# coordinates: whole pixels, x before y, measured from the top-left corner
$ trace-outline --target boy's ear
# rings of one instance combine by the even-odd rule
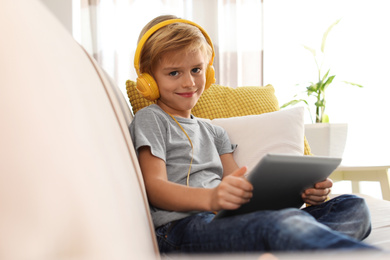
[[[157,100],[160,96],[159,90],[156,82],[152,76],[150,74],[146,73],[142,73],[137,79],[137,81],[136,88],[141,95],[145,98],[151,101]],[[207,78],[206,81],[207,83]]]

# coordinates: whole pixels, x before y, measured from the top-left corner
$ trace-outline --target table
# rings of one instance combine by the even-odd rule
[[[350,180],[352,184],[352,193],[360,193],[359,181],[378,181],[380,184],[383,199],[390,200],[390,165],[383,165],[371,166],[367,165],[355,166],[347,166],[341,165],[331,174],[330,178],[334,181]]]

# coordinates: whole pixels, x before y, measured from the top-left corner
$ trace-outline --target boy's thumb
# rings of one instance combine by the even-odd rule
[[[240,177],[244,176],[244,175],[247,171],[247,166],[244,166],[240,168],[232,173],[232,176]]]

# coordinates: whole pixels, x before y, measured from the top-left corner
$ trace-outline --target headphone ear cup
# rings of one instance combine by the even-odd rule
[[[145,98],[151,101],[157,100],[160,96],[160,95],[157,84],[154,79],[151,75],[147,73],[142,73],[137,79],[137,83],[136,87],[139,93]]]
[[[215,75],[215,71],[213,66],[211,65],[210,64],[207,68],[206,73],[206,77],[205,90],[207,90],[210,86],[216,82]]]

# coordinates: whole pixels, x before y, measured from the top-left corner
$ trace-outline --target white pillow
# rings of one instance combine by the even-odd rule
[[[234,153],[234,158],[239,166],[248,166],[248,174],[260,159],[268,153],[304,155],[304,107],[296,107],[294,108],[256,115],[227,118],[213,119],[210,123],[223,127],[227,132],[231,142],[239,145]]]

